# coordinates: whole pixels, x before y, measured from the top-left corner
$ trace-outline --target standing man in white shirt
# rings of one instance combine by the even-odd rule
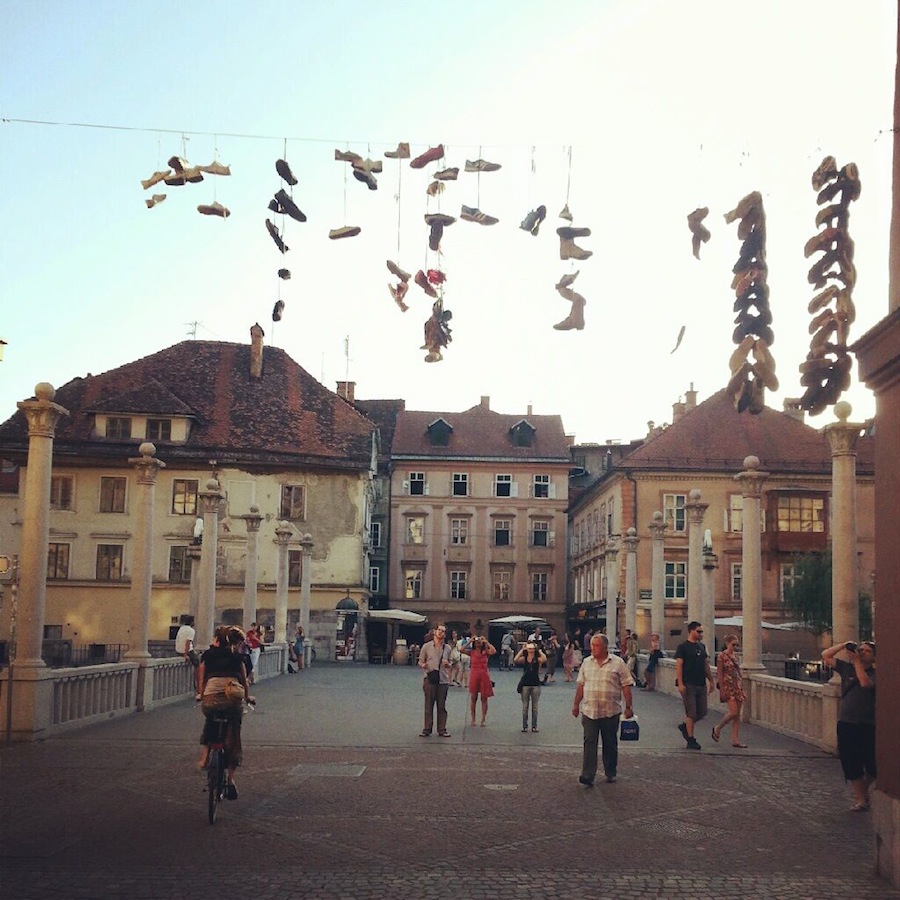
[[[583,730],[583,750],[582,771],[578,782],[588,787],[593,786],[598,766],[598,742],[602,740],[602,759],[606,782],[616,782],[618,757],[618,731],[623,698],[626,718],[633,717],[632,692],[633,679],[624,661],[620,657],[610,655],[607,635],[597,631],[590,639],[591,655],[583,661],[579,671],[572,715],[577,718],[580,711]]]
[[[193,667],[195,671],[195,681],[199,673],[198,669],[200,660],[199,655],[195,650],[194,643],[196,633],[194,626],[194,616],[185,616],[175,638],[175,650],[177,654],[183,656]],[[199,681],[196,688],[196,695],[200,694]]]

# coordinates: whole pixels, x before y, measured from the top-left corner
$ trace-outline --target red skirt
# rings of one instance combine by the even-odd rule
[[[471,695],[480,694],[482,698],[488,698],[493,697],[494,693],[490,677],[487,671],[481,670],[470,673],[469,682],[469,691]]]

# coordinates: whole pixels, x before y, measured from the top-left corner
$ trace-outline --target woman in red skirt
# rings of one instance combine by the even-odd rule
[[[469,677],[469,682],[471,725],[475,725],[476,702],[479,694],[481,698],[481,727],[485,726],[488,706],[488,699],[494,695],[491,681],[488,671],[488,661],[490,656],[496,654],[497,649],[482,636],[476,636],[469,645],[460,651],[469,656],[471,661],[471,669]]]

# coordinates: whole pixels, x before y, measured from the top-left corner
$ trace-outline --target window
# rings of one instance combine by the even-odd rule
[[[407,569],[405,572],[405,588],[404,595],[405,599],[420,599],[422,596],[422,569]]]
[[[196,516],[198,508],[198,494],[199,484],[198,480],[184,479],[176,479],[173,481],[172,508],[172,514]]]
[[[380,568],[377,566],[369,566],[369,572],[368,583],[370,592],[374,594],[379,593],[380,587]]]
[[[535,521],[532,526],[532,546],[539,547],[546,547],[550,546],[549,535],[550,522]]]
[[[370,546],[374,549],[382,547],[381,541],[382,533],[382,523],[380,522],[372,522],[370,529]]]
[[[452,478],[452,488],[451,492],[453,496],[468,496],[468,474],[464,473],[453,473]]]
[[[51,542],[48,548],[47,579],[68,579],[69,565],[70,545],[63,543],[55,543]]]
[[[281,486],[281,499],[280,518],[284,520],[295,521],[305,519],[305,487],[301,485],[293,485],[287,484]]]
[[[451,545],[464,545],[468,544],[468,519],[464,518],[455,518],[450,520],[451,540]]]
[[[117,581],[122,579],[123,549],[122,545],[113,545],[101,544],[97,546],[96,580],[101,581]]]
[[[0,493],[14,495],[18,493],[19,479],[19,467],[10,461],[0,459]]]
[[[494,495],[500,497],[505,497],[516,496],[513,492],[512,476],[509,474],[496,474],[494,484]]]
[[[664,520],[669,531],[676,532],[684,532],[686,529],[686,516],[685,505],[686,495],[682,494],[664,494],[663,500]]]
[[[742,597],[742,563],[732,563],[731,568],[731,593],[733,601],[741,601]]]
[[[797,579],[797,566],[793,563],[781,563],[779,577],[779,598],[784,603],[786,590],[794,586]]]
[[[534,475],[532,493],[533,497],[538,498],[547,498],[551,496],[550,487],[550,475]]]
[[[727,517],[726,530],[733,533],[740,533],[742,530],[742,517],[743,497],[739,494],[732,494],[729,498],[729,508],[726,513]]]
[[[146,437],[148,441],[171,441],[171,419],[147,419]]]
[[[51,476],[51,484],[50,505],[51,509],[62,510],[73,510],[74,477],[69,475],[59,475],[57,476]]]
[[[102,476],[100,487],[100,502],[99,511],[107,513],[125,513],[125,505],[126,477],[112,477]]]
[[[512,521],[508,519],[498,519],[494,521],[494,546],[498,547],[511,545],[511,529]]]
[[[288,587],[298,587],[301,585],[302,565],[302,552],[299,550],[292,550],[288,549]]]
[[[450,593],[451,599],[460,600],[466,599],[467,575],[467,571],[450,571]]]
[[[548,598],[548,573],[544,572],[533,572],[531,578],[531,593],[533,602],[546,602]]]
[[[824,498],[807,496],[779,496],[777,508],[777,527],[779,532],[821,533],[825,531],[824,510]]]
[[[176,583],[189,583],[191,579],[191,569],[192,561],[189,555],[187,546],[174,546],[170,548],[168,581]]]
[[[675,562],[665,561],[665,599],[670,600],[686,600],[687,573],[687,564],[684,562]]]
[[[495,570],[493,573],[493,599],[496,601],[508,601],[510,597],[512,574],[509,570]]]
[[[131,425],[132,421],[130,417],[111,417],[106,420],[106,437],[117,439],[131,439]]]
[[[425,522],[424,517],[418,516],[407,516],[406,541],[409,544],[415,544],[419,545],[424,544],[424,526]]]
[[[426,493],[425,488],[425,474],[420,472],[411,472],[409,475],[409,479],[408,483],[410,495],[423,495]]]

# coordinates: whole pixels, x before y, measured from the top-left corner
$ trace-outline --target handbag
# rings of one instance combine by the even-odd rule
[[[426,675],[426,679],[429,684],[435,685],[439,685],[440,681],[440,673],[438,669],[428,671]]]
[[[622,719],[620,723],[620,734],[619,739],[622,741],[638,741],[640,732],[639,726],[636,716],[629,719]]]
[[[520,678],[520,679],[517,685],[517,693],[521,694],[523,689],[524,673]]]
[[[238,679],[231,677],[212,677],[206,683],[202,697],[202,707],[204,711],[215,711],[230,710],[240,706],[244,699],[244,687]]]

